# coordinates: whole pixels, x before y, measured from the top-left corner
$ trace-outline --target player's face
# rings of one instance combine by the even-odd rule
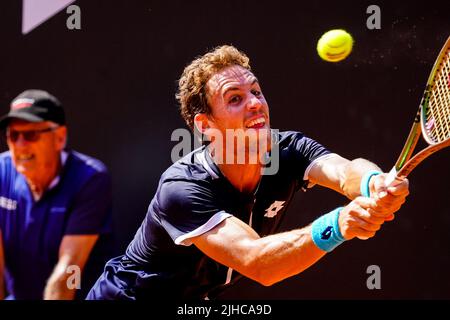
[[[239,66],[231,66],[213,75],[207,84],[208,101],[211,108],[211,120],[218,129],[241,129],[246,130],[251,128],[256,130],[270,128],[269,117],[269,109],[258,82],[257,78],[248,70]]]
[[[66,129],[64,126],[60,127],[53,123],[48,121],[44,122],[33,123],[20,120],[12,120],[7,129],[7,141],[16,170],[32,181],[46,181],[53,178],[52,175],[55,175],[55,171],[59,164],[60,158],[60,153],[64,147],[66,139]]]
[[[257,79],[251,72],[239,66],[231,66],[213,75],[206,85],[209,104],[212,112],[209,116],[202,115],[203,123],[207,122],[207,128],[206,135],[214,142],[215,150],[223,150],[214,154],[223,154],[224,159],[233,159],[233,163],[256,163],[266,152],[270,150],[270,132],[269,109]],[[217,142],[221,137],[221,143]]]

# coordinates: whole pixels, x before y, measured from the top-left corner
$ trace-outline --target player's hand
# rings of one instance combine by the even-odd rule
[[[385,221],[392,221],[394,218],[394,213],[400,209],[409,194],[409,182],[407,178],[395,179],[391,186],[386,187],[385,182],[384,182],[388,174],[381,174],[372,178],[373,182],[371,180],[371,197],[376,200],[376,205],[375,209],[379,212],[385,214]]]
[[[365,197],[357,197],[341,210],[339,217],[339,226],[342,236],[347,240],[357,237],[361,239],[367,239],[373,237],[377,231],[378,231],[385,220],[385,215],[381,212],[377,211],[377,200]]]

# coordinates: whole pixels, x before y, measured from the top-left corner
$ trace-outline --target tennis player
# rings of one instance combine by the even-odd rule
[[[209,299],[217,297],[222,290],[244,276],[267,286],[302,272],[340,245],[356,237],[364,239],[373,237],[385,221],[391,221],[408,194],[408,181],[404,179],[394,187],[384,188],[385,175],[378,166],[364,159],[347,160],[299,132],[290,131],[271,134],[269,109],[258,80],[252,72],[246,55],[231,46],[222,46],[196,59],[186,67],[179,81],[178,99],[181,105],[181,113],[188,126],[205,136],[210,142],[176,162],[162,174],[157,191],[149,206],[146,217],[124,254],[109,261],[100,277],[88,295],[87,299]],[[280,222],[297,190],[309,188],[316,184],[325,186],[346,196],[350,200],[346,206],[334,208],[307,226],[287,232],[278,233]],[[259,160],[263,154],[274,154],[275,147],[279,158],[270,160],[279,164],[275,174],[265,174],[263,161],[250,162],[254,152]],[[239,147],[235,138],[250,131],[255,132],[258,144],[267,148],[252,148],[249,144]],[[245,151],[245,162],[235,161]],[[227,142],[235,149],[230,157]]]

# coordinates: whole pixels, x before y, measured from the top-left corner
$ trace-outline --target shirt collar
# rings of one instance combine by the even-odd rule
[[[197,154],[197,158],[204,168],[211,176],[214,180],[221,178],[234,190],[238,193],[241,198],[246,199],[253,199],[259,189],[261,183],[262,177],[259,181],[257,186],[253,194],[248,194],[242,193],[238,191],[234,187],[229,181],[222,173],[217,165],[214,161],[209,151],[208,146],[204,146],[204,150]]]
[[[66,162],[68,157],[68,153],[66,151],[62,151],[60,155],[61,163],[61,168],[63,168]],[[52,181],[49,186],[48,189],[49,190],[53,189],[59,182],[60,180],[60,174],[58,174]],[[60,172],[62,171],[61,169]]]

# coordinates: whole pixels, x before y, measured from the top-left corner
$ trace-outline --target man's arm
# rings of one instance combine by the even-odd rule
[[[98,238],[98,235],[67,235],[64,236],[59,249],[59,260],[47,282],[44,292],[44,300],[73,300],[75,296],[76,290],[75,288],[70,289],[67,282],[68,278],[73,274],[68,267],[73,266],[78,267],[81,273]]]
[[[5,291],[4,272],[5,267],[4,252],[3,245],[2,234],[1,229],[0,232],[0,300],[3,300],[5,297]]]
[[[350,199],[353,199],[360,195],[360,185],[362,176],[367,172],[373,170],[381,172],[383,171],[375,164],[367,160],[360,158],[351,161],[340,156],[336,155],[316,162],[310,170],[308,175],[311,182],[330,188],[344,195]],[[374,179],[371,179],[371,186]]]
[[[251,227],[235,217],[229,217],[209,231],[197,237],[191,239],[192,243],[198,247],[201,251],[213,259],[262,284],[268,286],[301,272],[315,263],[327,253],[318,248],[312,239],[310,226],[287,232],[272,235],[261,238]],[[382,215],[373,210],[371,215],[365,210],[375,206],[375,199],[359,197],[341,210],[339,217],[339,228],[344,239],[349,240],[358,236],[371,238],[380,227],[384,220]]]
[[[109,175],[105,172],[99,172],[93,176],[84,184],[82,189],[77,195],[74,201],[75,204],[69,217],[65,231],[66,235],[63,238],[59,248],[59,259],[51,275],[48,280],[44,293],[44,299],[73,299],[76,293],[76,289],[69,289],[67,285],[67,280],[72,274],[67,267],[74,266],[78,267],[82,271],[94,246],[100,235],[109,232],[110,227],[109,222],[111,215],[111,188]]]
[[[351,199],[361,195],[361,181],[363,176],[368,172],[374,170],[383,173],[373,176],[369,181],[369,188],[371,196],[377,200],[377,209],[384,213],[397,211],[405,201],[406,198],[409,193],[409,183],[406,178],[394,186],[386,188],[384,182],[386,175],[377,165],[367,160],[360,158],[351,161],[340,156],[336,156],[317,161],[309,171],[308,177],[311,182],[330,188],[342,194]],[[387,222],[395,217],[391,214],[385,218]]]

